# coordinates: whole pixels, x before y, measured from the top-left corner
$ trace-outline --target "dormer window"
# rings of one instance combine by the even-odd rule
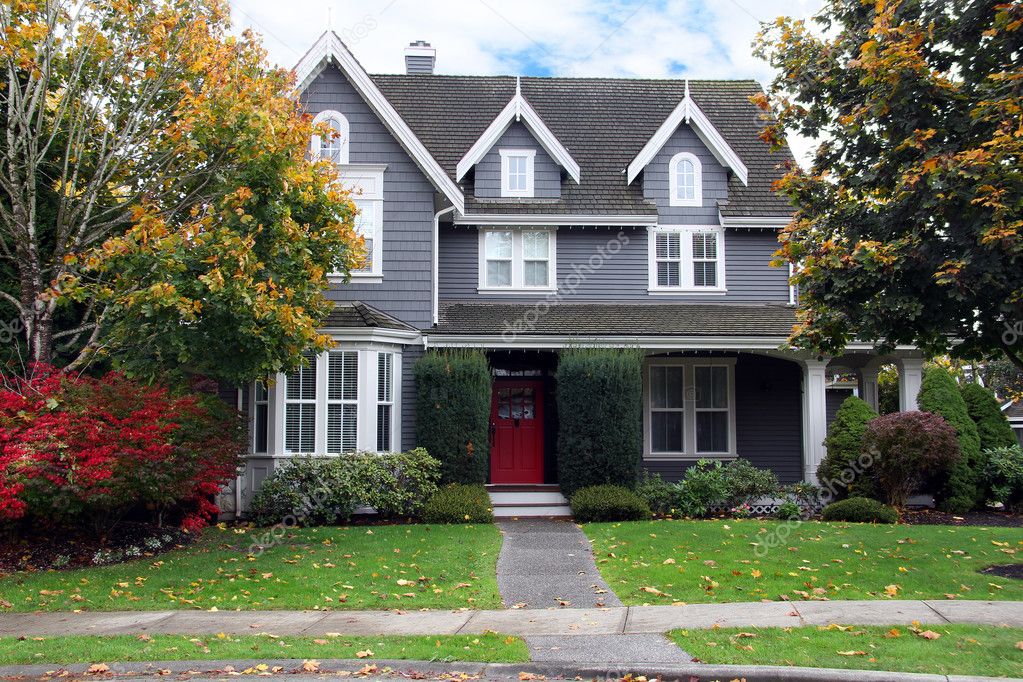
[[[670,206],[702,206],[702,172],[700,160],[694,154],[683,152],[672,157],[669,163]]]
[[[501,178],[501,197],[534,197],[534,162],[536,151],[532,149],[499,149],[502,167]]]
[[[332,132],[328,135],[313,134],[311,142],[311,153],[314,158],[328,160],[337,165],[349,164],[350,125],[346,117],[337,111],[327,110],[318,114],[314,119],[314,124],[326,123]]]

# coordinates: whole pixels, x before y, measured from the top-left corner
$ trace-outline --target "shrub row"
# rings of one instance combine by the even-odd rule
[[[659,475],[644,474],[636,489],[641,498],[645,500],[653,512],[661,515],[695,518],[705,517],[714,509],[727,509],[738,515],[748,515],[749,504],[762,497],[779,495],[783,492],[777,478],[773,472],[755,467],[747,460],[737,459],[724,465],[719,461],[701,460],[685,471],[681,481],[674,483],[665,482]]]

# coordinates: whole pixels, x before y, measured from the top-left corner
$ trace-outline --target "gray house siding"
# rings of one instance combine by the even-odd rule
[[[725,265],[727,293],[719,296],[649,294],[648,288],[648,236],[645,228],[562,228],[557,231],[556,243],[558,283],[562,294],[571,294],[573,300],[650,301],[712,301],[788,303],[789,294],[787,269],[771,267],[770,262],[778,245],[775,231],[729,230],[725,232]],[[441,300],[498,300],[509,302],[542,298],[545,294],[521,297],[504,294],[481,294],[477,292],[479,281],[479,231],[473,227],[442,227],[440,236],[439,293]],[[622,247],[616,254],[601,258],[600,253],[609,254],[616,249],[608,244],[619,241]],[[577,273],[569,282],[582,278],[577,285],[565,287],[565,278]],[[602,263],[599,268],[589,268],[591,263]]]
[[[781,359],[741,353],[736,361],[735,376],[737,455],[760,468],[770,468],[783,484],[802,480],[803,472],[802,435],[801,370],[795,363]],[[687,468],[695,464],[695,460],[644,460],[643,465],[648,472],[660,474],[665,480],[678,481]]]
[[[501,158],[499,153],[500,149],[536,149],[534,161],[534,198],[558,199],[561,194],[561,179],[560,168],[522,122],[513,122],[498,141],[475,167],[474,193],[477,198],[501,198]]]
[[[403,348],[402,359],[402,379],[400,395],[401,399],[401,433],[400,437],[402,450],[408,450],[417,446],[416,439],[416,408],[417,404],[414,374],[414,368],[416,361],[424,354],[421,346],[407,346]]]
[[[832,387],[827,389],[826,396],[826,423],[830,426],[834,420],[838,410],[846,399],[855,394],[851,388]]]
[[[686,224],[719,225],[718,201],[727,200],[728,173],[688,125],[682,124],[672,135],[652,161],[644,169],[642,178],[644,198],[654,201],[657,207],[660,224]],[[702,206],[696,207],[669,206],[669,163],[672,157],[681,152],[688,152],[699,158],[702,169]]]
[[[350,126],[350,164],[386,164],[384,179],[382,266],[383,281],[378,283],[360,283],[356,280],[332,287],[327,296],[335,300],[360,300],[420,328],[432,324],[431,277],[432,228],[434,211],[434,188],[412,159],[399,144],[342,73],[333,65],[326,67],[301,95],[301,104],[313,115],[325,110],[337,110],[348,119]]]

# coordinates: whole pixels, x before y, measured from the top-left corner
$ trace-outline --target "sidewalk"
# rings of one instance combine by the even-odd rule
[[[540,610],[434,611],[401,612],[393,611],[168,611],[154,612],[12,613],[0,614],[0,636],[114,635],[119,634],[246,634],[267,633],[292,636],[319,636],[335,632],[350,636],[476,634],[492,631],[519,636],[558,636],[656,634],[679,628],[697,629],[715,627],[790,627],[836,623],[854,625],[905,625],[917,621],[926,624],[978,624],[1023,627],[1023,602],[874,600],[869,601],[764,602]]]

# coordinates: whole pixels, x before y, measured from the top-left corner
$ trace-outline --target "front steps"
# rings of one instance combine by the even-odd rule
[[[486,486],[492,503],[494,517],[500,519],[534,517],[561,518],[571,518],[571,511],[567,499],[563,496],[558,485],[491,484]]]

